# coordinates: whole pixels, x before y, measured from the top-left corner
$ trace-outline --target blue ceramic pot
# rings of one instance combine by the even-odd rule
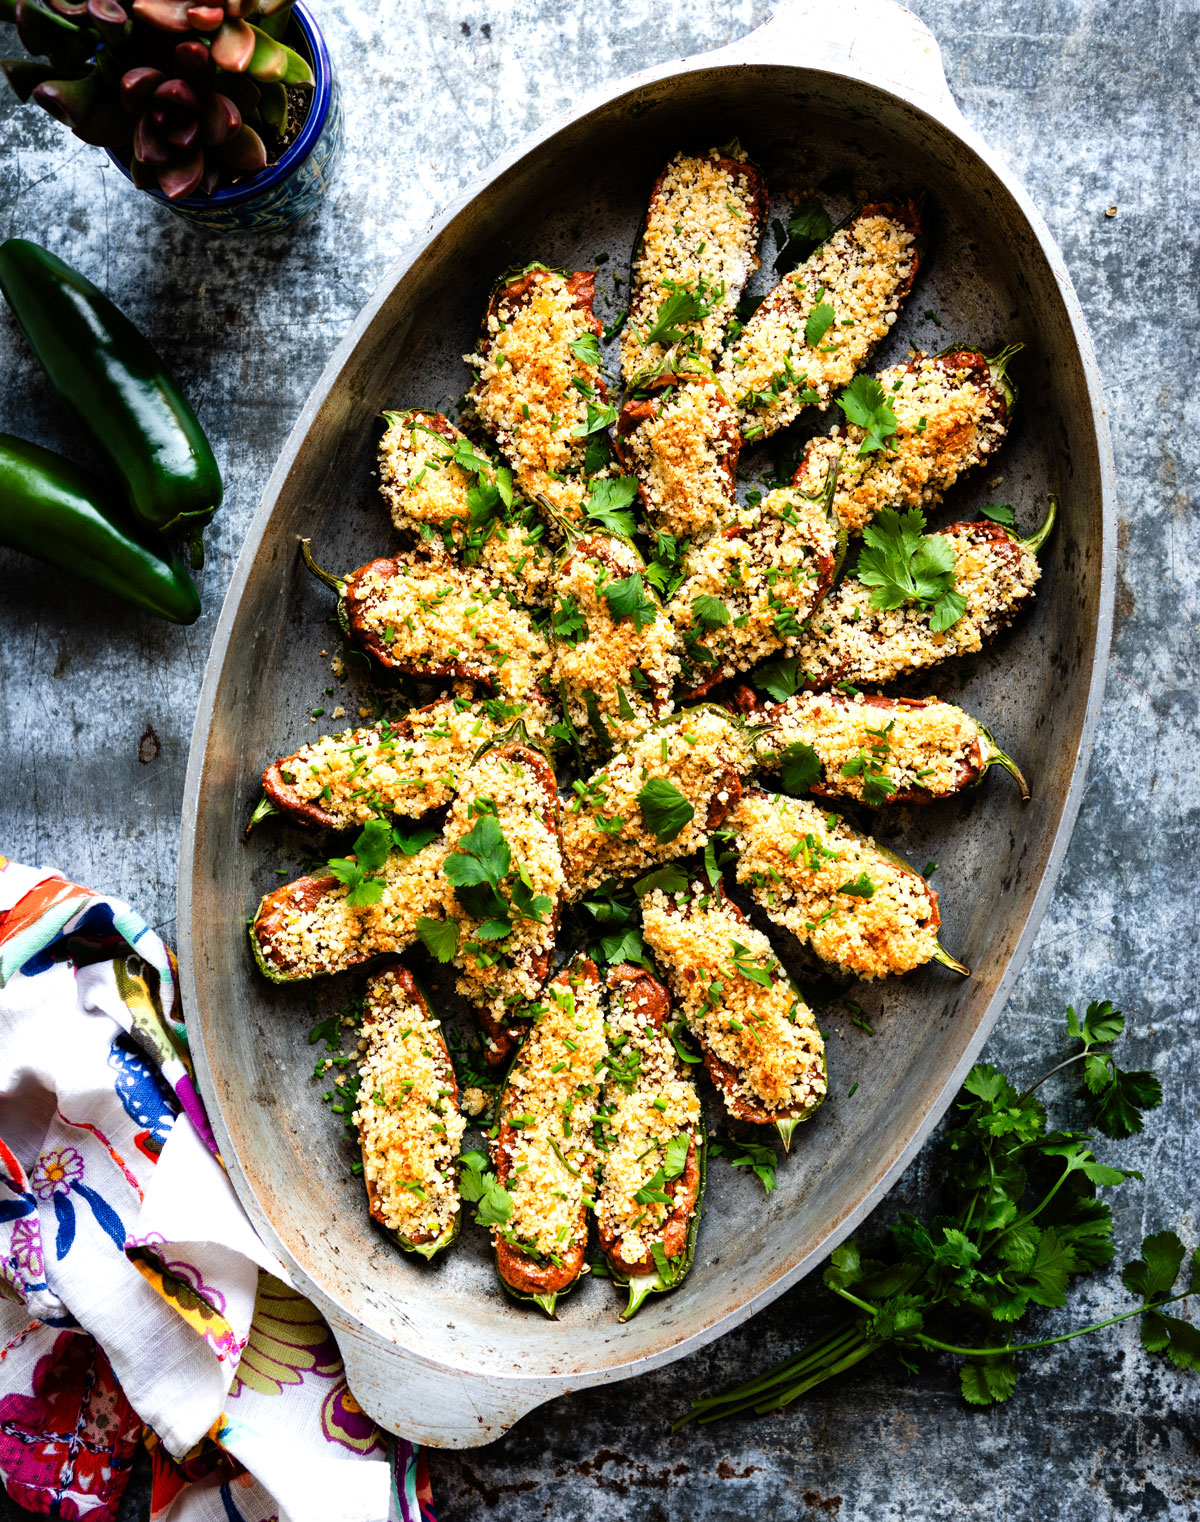
[[[190,222],[214,231],[268,231],[282,229],[314,209],[324,197],[341,157],[343,142],[343,118],[336,76],[322,35],[306,6],[296,2],[291,13],[312,66],[315,82],[309,113],[298,136],[278,160],[253,177],[217,191],[210,196],[192,196],[172,201],[156,188],[144,191]],[[110,157],[128,178],[128,166],[110,151]]]

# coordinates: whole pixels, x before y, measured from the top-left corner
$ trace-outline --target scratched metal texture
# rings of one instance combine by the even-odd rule
[[[730,40],[767,17],[765,0],[619,0],[603,8],[532,3],[398,8],[371,0],[322,17],[346,89],[348,153],[341,178],[320,216],[292,231],[251,241],[207,238],[128,190],[98,152],[78,144],[44,116],[0,99],[0,230],[44,242],[99,280],[167,355],[214,441],[228,485],[227,505],[208,539],[204,617],[191,631],[170,630],[0,550],[0,849],[127,897],[171,938],[180,796],[195,699],[215,614],[246,523],[293,418],[330,351],[397,251],[493,155],[601,81]],[[1032,1078],[1061,1052],[1061,1007],[1096,994],[1113,997],[1130,1016],[1129,1059],[1158,1070],[1169,1096],[1140,1141],[1103,1153],[1147,1175],[1120,1193],[1117,1236],[1132,1249],[1144,1231],[1179,1222],[1194,1240],[1197,1139],[1196,949],[1197,696],[1200,549],[1191,498],[1200,455],[1200,324],[1196,304],[1200,215],[1195,58],[1200,22],[1196,1],[1115,8],[1068,0],[928,0],[916,8],[941,40],[950,84],[970,121],[1005,155],[1045,213],[1075,279],[1106,377],[1121,490],[1121,576],[1107,700],[1080,822],[1050,911],[987,1058]],[[693,1396],[723,1387],[785,1355],[827,1325],[828,1298],[812,1278],[716,1345],[645,1379],[556,1401],[487,1450],[429,1455],[442,1519],[773,1519],[1116,1519],[1200,1517],[1197,1384],[1140,1352],[1133,1323],[1029,1359],[1010,1405],[983,1413],[963,1406],[950,1369],[934,1362],[912,1378],[881,1357],[773,1419],[668,1435],[667,1424]],[[0,427],[64,450],[77,449],[8,314],[0,312]],[[1036,1323],[1044,1335],[1125,1307],[1116,1275],[1102,1274]],[[933,1209],[941,1164],[934,1141],[874,1221],[879,1230],[900,1206]],[[147,1489],[141,1478],[128,1493],[122,1519],[147,1515]]]

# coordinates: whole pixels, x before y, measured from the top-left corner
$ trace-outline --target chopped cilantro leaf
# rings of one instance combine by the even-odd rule
[[[885,447],[885,441],[897,432],[898,422],[881,384],[872,377],[860,374],[852,380],[837,402],[848,421],[864,429],[866,436],[860,445],[858,454],[861,458]]]
[[[645,827],[661,843],[666,843],[676,838],[695,815],[694,808],[677,788],[660,778],[652,778],[638,791],[637,800]]]

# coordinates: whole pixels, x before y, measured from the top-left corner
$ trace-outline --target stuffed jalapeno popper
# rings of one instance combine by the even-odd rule
[[[386,427],[378,448],[379,486],[396,529],[416,536],[432,557],[483,568],[522,603],[542,603],[547,594],[551,554],[545,543],[545,525],[537,512],[514,495],[511,472],[480,453],[461,431],[442,414],[414,411],[382,413]]]
[[[673,684],[680,671],[677,635],[646,575],[643,559],[630,541],[592,534],[570,544],[557,570],[550,626],[556,691],[570,725],[590,747],[613,748],[671,710]]]
[[[879,373],[876,378],[886,410],[882,442],[861,425],[851,421],[809,442],[792,484],[814,496],[824,489],[828,472],[836,468],[840,473],[831,509],[851,535],[857,535],[881,509],[935,508],[960,475],[986,462],[999,448],[1006,437],[1016,393],[1006,374],[1006,366],[1021,346],[1015,345],[990,358],[976,350],[956,349],[933,356],[917,351],[906,362]]]
[[[264,896],[250,925],[251,949],[262,973],[273,982],[292,982],[342,972],[383,955],[401,952],[418,940],[418,920],[445,918],[450,891],[441,871],[448,851],[444,841],[435,841],[412,856],[398,848],[390,851],[379,868],[368,875],[371,886],[366,893],[334,875],[309,874]]]
[[[477,375],[468,395],[484,425],[512,467],[515,482],[523,495],[545,504],[568,520],[578,519],[587,489],[586,478],[597,471],[603,458],[589,459],[589,446],[615,419],[601,372],[598,341],[603,329],[593,314],[595,271],[568,272],[533,264],[500,282],[489,303],[476,355],[466,356]],[[607,442],[601,443],[600,456],[607,457]]]
[[[354,1119],[359,1135],[369,1214],[401,1249],[429,1259],[455,1242],[461,1228],[461,1207],[457,1178],[457,1161],[466,1122],[459,1112],[457,1083],[442,1031],[412,973],[398,966],[376,974],[367,983],[362,1031],[365,1047],[360,1058],[358,1099]]]
[[[599,1239],[615,1283],[628,1288],[628,1303],[620,1319],[629,1320],[649,1294],[673,1290],[683,1281],[693,1261],[706,1169],[704,1122],[697,1088],[665,1029],[671,998],[663,985],[643,969],[626,964],[613,968],[608,975],[607,1070],[596,1129],[600,1174],[595,1210]]]
[[[567,900],[575,900],[610,878],[621,879],[704,848],[711,831],[721,827],[741,793],[741,779],[754,765],[745,727],[723,708],[701,704],[662,721],[618,751],[601,770],[574,784],[574,798],[561,810]]]
[[[617,420],[615,443],[620,462],[638,478],[641,506],[653,530],[702,542],[735,513],[737,469],[741,440],[736,409],[710,374],[669,371],[646,380],[625,403]]]
[[[747,279],[759,265],[758,249],[769,205],[763,176],[735,144],[698,154],[676,153],[656,179],[632,260],[630,310],[622,338],[622,372],[627,386],[644,368],[661,362],[668,350],[678,345],[686,352],[711,363],[719,351],[724,331],[733,316]]]
[[[747,789],[728,821],[738,855],[736,875],[771,919],[813,950],[815,955],[844,974],[869,980],[900,975],[935,960],[967,976],[967,969],[948,955],[937,940],[940,917],[936,893],[916,869],[812,802],[754,789]]]
[[[487,684],[502,698],[527,700],[550,671],[550,651],[527,612],[513,604],[499,582],[482,567],[465,568],[416,552],[372,561],[339,579],[315,565],[306,539],[300,545],[308,568],[338,595],[338,620],[346,635],[387,669],[415,677],[444,678]]]
[[[685,890],[669,895],[656,887],[642,898],[643,935],[665,975],[685,1025],[701,1049],[707,1069],[732,1116],[751,1123],[776,1126],[787,1150],[796,1126],[811,1115],[826,1097],[827,1082],[823,1041],[814,1016],[776,958],[767,937],[750,925],[735,904],[728,900],[720,883],[714,888],[706,881],[692,881]]]
[[[841,683],[876,686],[916,671],[927,670],[952,657],[976,652],[1011,623],[1019,611],[1031,602],[1041,573],[1037,557],[1051,530],[1057,507],[1053,498],[1044,524],[1027,540],[994,522],[958,523],[922,538],[940,541],[947,551],[949,587],[962,603],[961,613],[949,624],[939,618],[939,603],[908,596],[909,587],[893,581],[890,587],[862,580],[862,561],[825,600],[794,652],[810,687],[829,688]],[[868,543],[877,529],[882,518],[867,528]]]
[[[604,1031],[603,985],[594,962],[578,956],[548,984],[542,1004],[522,1042],[502,1092],[497,1133],[491,1149],[497,1180],[507,1191],[512,1207],[504,1224],[492,1228],[497,1270],[506,1291],[515,1299],[536,1303],[553,1318],[558,1298],[572,1289],[584,1268],[588,1212],[594,1201],[596,1154],[593,1129],[604,1079],[607,1047]]]
[[[772,490],[757,506],[741,508],[728,523],[702,545],[689,548],[683,562],[684,578],[667,607],[683,644],[683,682],[692,698],[703,695],[719,682],[797,644],[806,622],[830,589],[845,551],[845,533],[829,514],[825,500],[810,499],[791,487]]]
[[[821,797],[847,799],[873,807],[904,803],[923,804],[958,793],[980,782],[988,768],[998,764],[1014,776],[1026,801],[1030,791],[1015,763],[997,746],[989,730],[955,704],[936,698],[897,698],[859,693],[799,693],[781,703],[761,705],[749,688],[742,688],[735,698],[753,737],[758,770],[780,773],[784,792],[810,792]]]
[[[847,386],[897,320],[897,314],[916,277],[921,219],[914,201],[866,204],[836,230],[768,295],[722,358],[721,385],[739,408],[743,436],[748,442],[776,433],[809,405],[826,406],[835,391]]]
[[[395,720],[386,720],[322,738],[271,764],[262,775],[263,795],[249,826],[272,814],[283,814],[298,822],[330,829],[346,829],[380,816],[417,817],[451,802],[462,775],[480,748],[520,720],[531,739],[539,740],[554,710],[536,693],[531,701],[507,703],[499,699],[442,698]]]

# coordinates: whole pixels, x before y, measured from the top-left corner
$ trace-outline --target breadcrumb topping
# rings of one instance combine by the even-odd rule
[[[574,799],[562,809],[562,830],[568,900],[575,900],[610,877],[621,878],[703,848],[709,836],[711,816],[727,811],[738,776],[747,774],[752,758],[742,730],[730,714],[714,706],[704,705],[685,711],[647,730],[583,783],[576,783]],[[645,826],[637,796],[651,779],[663,779],[678,791],[694,813],[671,840],[662,841]]]
[[[570,632],[554,638],[554,678],[570,721],[585,735],[603,726],[610,745],[618,745],[672,709],[671,688],[680,671],[677,635],[651,587],[644,580],[644,563],[634,547],[620,540],[596,536],[580,541],[562,564],[556,582],[555,627],[570,627]],[[611,600],[615,586],[633,576],[641,578],[639,609],[635,616],[615,616]],[[558,610],[565,610],[572,616],[560,625]],[[617,595],[617,611],[624,606]]]
[[[546,599],[551,555],[545,543],[545,526],[534,510],[515,500],[507,508],[496,487],[497,473],[489,461],[481,471],[469,471],[454,461],[455,445],[467,443],[466,436],[441,414],[412,412],[384,414],[391,420],[379,443],[379,486],[396,529],[418,536],[430,557],[483,568],[521,601],[539,603]],[[487,459],[471,448],[469,457],[483,462]]]
[[[666,1148],[676,1137],[685,1136],[690,1144],[699,1145],[700,1100],[692,1079],[683,1072],[669,1037],[648,1017],[644,1002],[623,988],[612,989],[605,1032],[608,1043],[608,1068],[603,1094],[603,1132],[607,1149],[604,1153],[595,1215],[601,1232],[614,1239],[618,1255],[630,1263],[645,1258],[655,1242],[661,1243],[675,1200],[649,1198],[656,1194],[671,1196],[673,1192],[665,1178],[654,1182],[660,1170],[666,1171]]]
[[[744,438],[768,437],[793,420],[806,405],[827,406],[835,390],[845,387],[895,323],[898,309],[917,268],[915,213],[911,206],[867,208],[832,235],[802,264],[782,280],[759,307],[724,357],[720,376],[723,387],[739,408]],[[814,318],[814,344],[808,342],[810,317],[820,305],[833,310],[827,325]]]
[[[765,196],[757,169],[716,148],[700,155],[675,154],[655,183],[633,268],[629,318],[622,336],[622,369],[627,384],[639,371],[662,360],[667,348],[660,342],[642,342],[656,323],[658,311],[673,285],[698,291],[702,280],[713,304],[704,319],[680,324],[698,356],[712,362],[749,276],[760,265],[757,250],[765,213]]]
[[[579,976],[568,967],[547,986],[544,1010],[537,1015],[520,1049],[501,1102],[502,1134],[493,1148],[496,1161],[503,1152],[506,1187],[512,1199],[512,1212],[504,1233],[513,1242],[540,1258],[552,1258],[587,1240],[586,1208],[592,1200],[595,1147],[593,1127],[604,1077],[607,1051],[601,985]]]
[[[355,626],[378,639],[386,650],[388,663],[396,666],[433,667],[454,663],[468,666],[504,697],[525,699],[550,670],[550,652],[526,612],[511,605],[497,579],[482,569],[468,570],[449,564],[414,557],[373,563],[355,576],[353,587]]]
[[[455,1165],[466,1123],[456,1107],[456,1081],[438,1020],[408,994],[392,970],[369,980],[363,1034],[367,1045],[359,1064],[360,1086],[354,1119],[361,1141],[364,1176],[373,1210],[384,1226],[411,1241],[430,1241],[450,1229],[460,1208]]]
[[[704,377],[689,377],[676,386],[652,392],[648,403],[626,408],[621,425],[637,411],[637,425],[618,434],[622,458],[639,480],[643,507],[653,528],[680,538],[705,539],[733,515],[736,505],[736,458],[740,439],[736,410],[714,381]],[[650,417],[639,417],[647,406],[653,409]]]
[[[737,880],[748,887],[769,917],[810,947],[817,956],[847,974],[871,980],[904,973],[928,962],[936,954],[938,917],[935,897],[921,875],[810,801],[769,794],[749,789],[729,819],[738,852]]]
[[[742,1118],[763,1121],[802,1112],[820,1102],[826,1091],[824,1044],[812,1012],[791,985],[765,935],[744,921],[720,894],[705,883],[693,882],[687,892],[669,897],[657,888],[642,898],[643,936],[665,973],[686,1023],[708,1055],[722,1065],[718,1081],[730,1110]]]
[[[780,770],[783,752],[795,744],[811,747],[822,766],[818,786],[826,793],[862,802],[865,790],[872,805],[886,800],[887,795],[917,790],[932,797],[950,796],[976,775],[983,761],[980,724],[955,704],[932,697],[920,701],[825,693],[800,693],[747,718],[751,727],[770,726],[755,750],[764,771]],[[878,779],[872,789],[869,782],[882,776],[890,785],[884,798]]]
[[[688,681],[694,686],[718,674],[727,675],[744,670],[779,651],[792,649],[802,635],[802,627],[829,585],[839,547],[837,526],[820,503],[809,500],[792,487],[773,490],[755,507],[740,508],[726,527],[700,546],[691,546],[684,557],[684,578],[667,608],[682,640]]]
[[[964,615],[944,632],[931,632],[931,611],[911,602],[894,609],[882,610],[871,607],[871,588],[850,575],[823,602],[821,611],[796,649],[800,664],[815,685],[829,685],[841,681],[870,686],[884,684],[904,674],[925,669],[951,657],[980,651],[984,642],[1006,627],[1023,604],[1032,599],[1041,571],[1035,556],[1006,537],[998,537],[989,524],[953,525],[942,534],[954,551],[956,590],[967,600]]]
[[[828,471],[840,462],[832,509],[851,534],[858,534],[881,509],[934,508],[962,473],[982,463],[999,448],[1007,433],[1008,419],[1003,394],[993,382],[983,355],[965,351],[940,358],[917,352],[907,362],[882,372],[877,376],[896,419],[897,431],[884,448],[860,457],[858,452],[867,430],[849,423],[809,443],[794,483],[813,496],[823,493]]]

